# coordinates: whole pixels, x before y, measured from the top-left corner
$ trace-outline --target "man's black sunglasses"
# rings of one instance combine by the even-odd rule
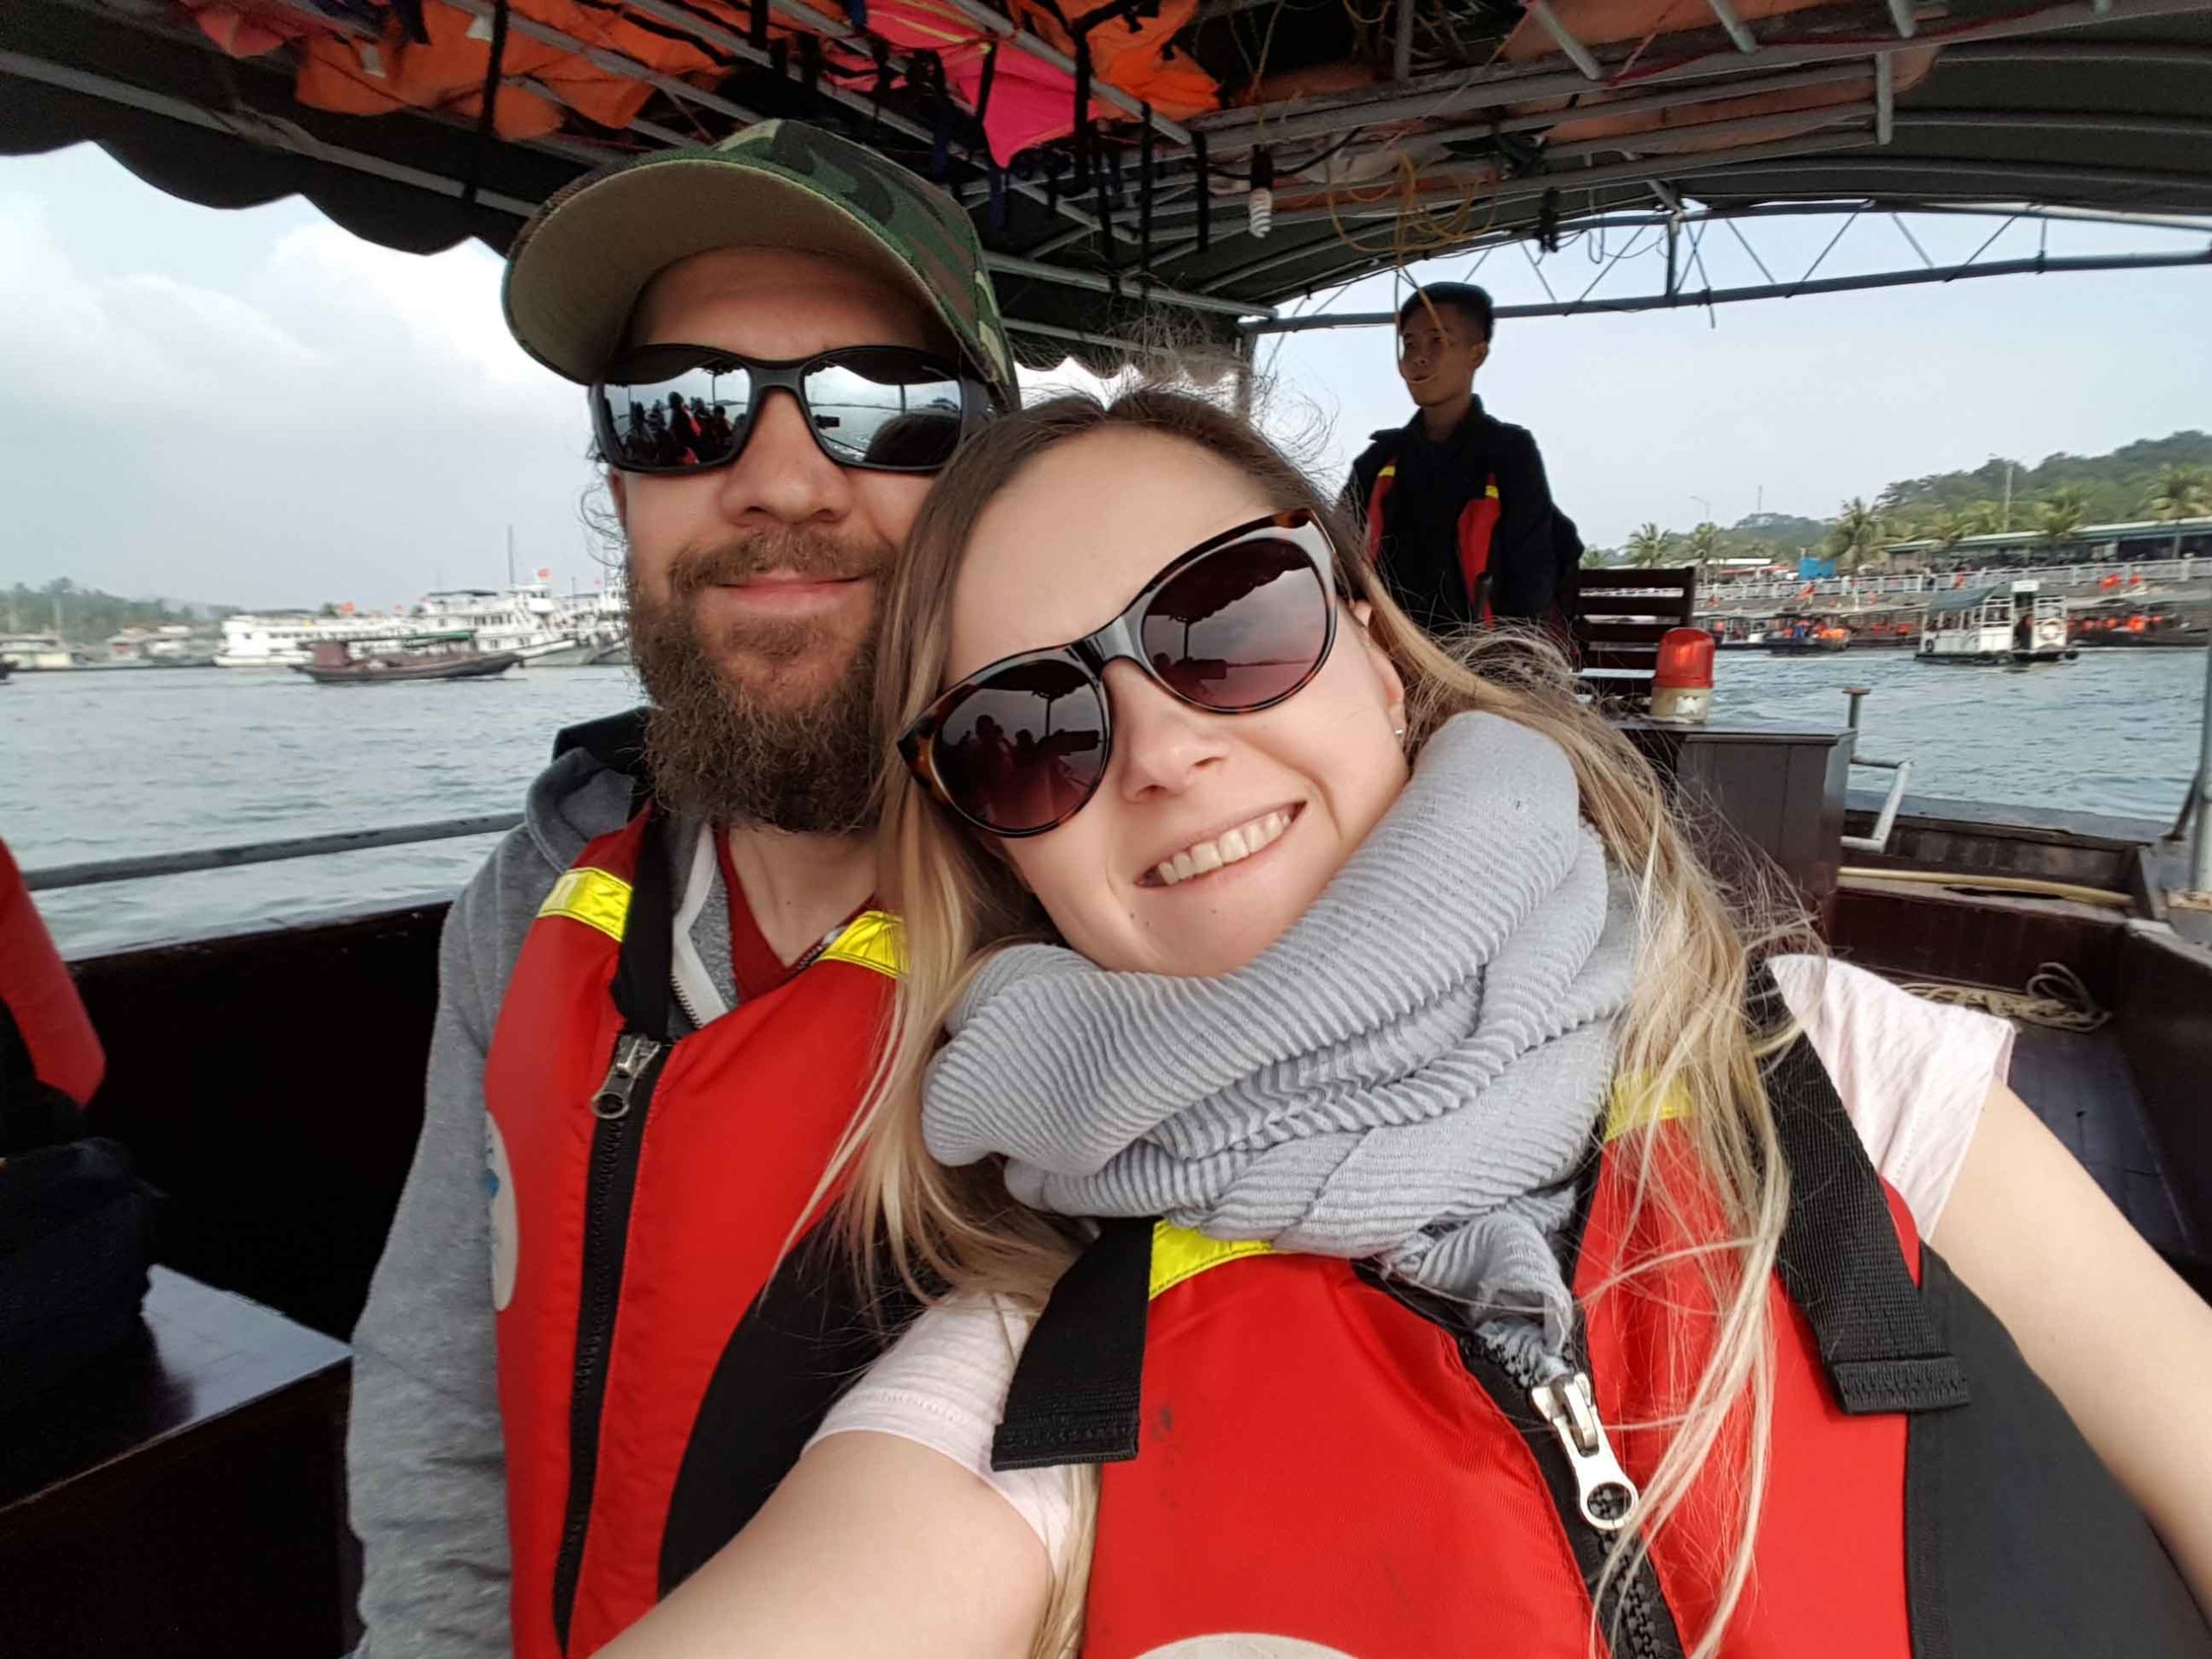
[[[627,352],[589,389],[594,429],[601,457],[619,471],[654,474],[687,474],[727,467],[741,454],[769,391],[785,389],[797,398],[822,453],[842,467],[899,473],[931,473],[944,468],[963,436],[993,413],[992,396],[984,383],[934,353],[902,346],[850,346],[800,359],[766,361],[706,346],[662,343]]]

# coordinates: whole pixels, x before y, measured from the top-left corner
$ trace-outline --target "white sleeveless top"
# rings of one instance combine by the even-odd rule
[[[1977,1012],[1921,1001],[1863,969],[1816,957],[1792,957],[1771,963],[1777,986],[1827,1069],[1874,1163],[1904,1199],[1923,1236],[1933,1230],[1956,1179],[1989,1089],[2006,1077],[2013,1037],[2009,1023]],[[1025,1313],[1000,1299],[957,1299],[926,1311],[832,1408],[813,1440],[857,1430],[888,1433],[928,1446],[956,1462],[1000,1492],[1032,1527],[1057,1565],[1065,1549],[1071,1510],[1071,1481],[1065,1467],[1000,1472],[990,1468],[990,1443],[1030,1322]]]

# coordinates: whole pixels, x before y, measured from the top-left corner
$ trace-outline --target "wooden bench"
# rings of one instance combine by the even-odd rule
[[[1693,626],[1697,570],[1691,567],[1642,569],[1586,567],[1580,574],[1580,613],[1573,625],[1573,638],[1580,664],[1579,677],[1603,707],[1626,712],[1649,709],[1658,642],[1672,628]]]

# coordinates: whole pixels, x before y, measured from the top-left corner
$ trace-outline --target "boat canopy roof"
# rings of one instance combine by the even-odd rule
[[[1974,609],[1993,600],[2005,600],[2016,597],[2032,598],[2038,596],[2037,583],[2030,582],[2001,583],[1973,588],[1937,592],[1929,595],[1927,608],[1930,613],[1957,612]]]
[[[533,207],[586,168],[660,148],[713,141],[760,116],[798,116],[853,136],[957,192],[977,220],[1018,348],[1035,365],[1074,353],[1098,364],[1164,309],[1185,339],[1230,343],[1283,302],[1374,270],[1469,247],[1691,210],[1732,215],[2003,206],[2124,214],[2212,214],[2212,0],[1394,0],[1373,9],[1263,0],[10,0],[0,8],[0,153],[35,153],[89,139],[160,188],[214,207],[241,207],[298,193],[353,232],[397,249],[430,252],[472,236],[501,251]],[[1254,213],[1255,186],[1271,191],[1272,214]]]

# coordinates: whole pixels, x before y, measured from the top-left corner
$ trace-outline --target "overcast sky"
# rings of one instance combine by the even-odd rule
[[[299,200],[226,213],[167,199],[86,147],[0,166],[0,585],[67,576],[111,591],[248,605],[410,602],[431,587],[500,582],[510,524],[524,570],[550,566],[561,587],[599,575],[577,510],[588,478],[581,393],[522,358],[500,322],[496,258],[474,245],[429,259],[358,242]],[[1755,507],[1821,515],[1897,477],[2062,450],[2085,453],[2212,422],[2212,274],[2202,269],[1983,281],[1668,314],[1506,323],[1478,387],[1493,412],[1535,429],[1559,499],[1593,545],[1616,543],[1640,521],[1731,523]],[[1371,429],[1405,419],[1387,332],[1363,329],[1292,337],[1274,357],[1278,426],[1325,431],[1315,451],[1333,482]],[[1492,256],[1477,275],[1504,304],[1580,293],[1602,267],[1587,240],[1533,268],[1518,249]],[[1834,226],[1770,220],[1751,238],[1777,277],[1802,275]],[[1821,273],[1916,262],[1889,221],[1858,223]],[[1912,228],[1938,264],[1966,257],[1995,223],[1918,219]],[[2160,246],[2152,232],[2069,226],[2050,232],[2052,253]],[[1703,249],[1716,286],[1763,280],[1731,236],[1717,231]],[[1392,302],[1387,277],[1330,296],[1326,309],[1374,309]],[[1604,294],[1656,284],[1653,262],[1639,254],[1613,270]],[[2032,255],[2037,229],[2018,225],[1993,252]],[[1460,259],[1417,269],[1431,279],[1467,272]]]

